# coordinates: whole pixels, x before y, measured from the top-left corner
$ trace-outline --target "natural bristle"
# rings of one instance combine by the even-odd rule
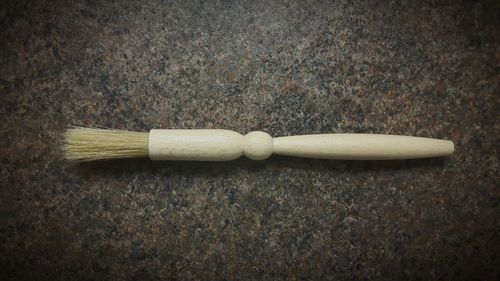
[[[148,137],[149,133],[139,132],[133,132],[122,130],[100,129],[77,127],[67,129],[65,136],[65,142],[64,146],[65,158],[69,160],[78,162],[109,159],[144,157],[148,156]]]

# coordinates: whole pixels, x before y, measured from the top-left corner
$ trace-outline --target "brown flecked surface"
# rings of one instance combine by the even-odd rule
[[[500,209],[499,168],[500,56],[499,5],[494,1],[42,1],[7,1],[0,6],[0,187],[0,277],[4,280],[320,280],[407,280],[498,280],[500,264]],[[456,152],[451,158],[408,161],[368,162],[308,160],[274,156],[265,161],[238,160],[222,163],[155,162],[144,159],[75,165],[61,159],[61,137],[66,125],[85,125],[144,131],[153,128],[225,128],[245,133],[258,129],[276,136],[299,134],[349,132],[400,134],[451,139],[456,143]]]

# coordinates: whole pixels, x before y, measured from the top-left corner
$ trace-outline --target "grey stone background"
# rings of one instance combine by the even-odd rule
[[[372,279],[455,280],[498,280],[500,264],[499,154],[500,7],[496,1],[50,1],[4,1],[0,6],[0,117],[0,183],[1,187],[0,266],[1,280],[121,280],[125,279],[202,280],[292,280],[315,279],[348,280]],[[357,162],[298,159],[274,156],[261,162],[244,159],[222,163],[156,162],[145,160],[112,161],[77,165],[65,162],[61,155],[61,137],[67,125],[103,126],[140,131],[156,128],[225,128],[244,133],[260,129],[274,136],[316,133],[350,132],[399,134],[452,139],[457,151],[451,158],[405,161]]]

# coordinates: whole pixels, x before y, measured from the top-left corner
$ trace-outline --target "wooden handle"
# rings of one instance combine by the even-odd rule
[[[392,135],[372,134],[325,134],[323,135],[307,135],[275,138],[273,152],[282,155],[311,158],[332,159],[357,160],[376,160],[409,159],[449,156],[454,152],[454,145],[451,141],[428,138]]]
[[[283,155],[310,158],[354,160],[375,160],[408,159],[449,156],[454,152],[454,145],[451,141],[427,138],[404,136],[372,134],[333,134],[307,135],[272,138],[268,133],[257,131],[242,135],[236,132],[228,130],[151,130],[149,136],[149,157],[153,160],[178,160],[217,161],[232,160],[244,155],[250,159],[261,160],[268,158],[273,153]]]

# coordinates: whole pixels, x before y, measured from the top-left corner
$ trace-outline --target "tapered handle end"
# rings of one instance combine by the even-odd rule
[[[445,157],[447,156],[451,156],[455,151],[455,146],[453,142],[448,140],[442,140],[447,143],[443,144],[443,155],[441,155]]]
[[[455,149],[452,141],[428,138],[405,136],[389,135],[367,134],[324,134],[322,135],[309,135],[274,138],[274,153],[282,155],[312,158],[331,159],[354,160],[381,160],[410,159],[451,156]]]

